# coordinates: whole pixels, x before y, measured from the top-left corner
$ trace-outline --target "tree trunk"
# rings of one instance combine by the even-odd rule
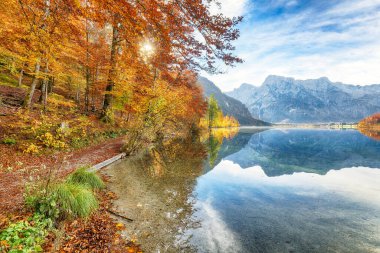
[[[42,81],[41,94],[39,101],[43,103],[44,108],[45,110],[46,102],[46,97],[47,91],[46,93],[47,80],[46,75]],[[50,0],[45,0],[45,11],[44,20],[46,21],[50,14]],[[45,49],[44,52],[45,68],[44,73],[47,74],[48,72],[48,56],[47,49]],[[47,22],[44,22],[41,28],[42,30],[46,30],[47,28]]]
[[[77,85],[76,90],[75,100],[78,105],[79,107],[80,105],[80,87],[81,86]]]
[[[40,69],[40,60],[37,60],[35,67],[34,75],[35,75],[31,85],[30,88],[30,89],[25,98],[24,103],[24,107],[28,109],[30,109],[31,105],[32,105],[32,101],[36,86],[39,80],[39,77],[38,77]]]
[[[54,77],[50,77],[52,78],[49,78],[48,92],[49,93],[47,94],[52,93],[55,82],[55,78]]]
[[[107,83],[106,89],[105,90],[106,92],[104,96],[104,102],[102,112],[102,116],[105,116],[107,110],[111,104],[112,100],[112,95],[111,93],[114,87],[115,83],[116,71],[117,59],[116,59],[118,51],[118,45],[119,35],[118,26],[118,22],[114,22],[113,28],[113,32],[111,48],[110,67]],[[115,17],[115,21],[118,21],[117,17]]]
[[[90,98],[90,70],[88,66],[86,68],[86,83],[85,96],[84,100],[85,98],[85,111],[87,112],[89,110]]]
[[[95,98],[95,93],[94,89],[92,89],[91,96],[91,108],[92,112],[95,112],[96,111]],[[92,79],[93,85],[96,85],[97,84],[98,76],[98,66],[96,66],[94,72],[93,70],[93,75]]]
[[[90,74],[89,59],[90,54],[89,51],[89,34],[88,25],[87,12],[86,14],[86,79],[85,98],[84,96],[85,102],[85,110],[87,113],[89,109],[90,99],[90,78],[91,72]],[[85,3],[86,7],[86,12],[88,5],[87,0],[86,1]]]
[[[75,99],[75,95],[72,93],[73,89],[72,81],[71,77],[68,77],[66,83],[67,86],[69,91],[70,91],[70,95],[69,95],[71,99]]]
[[[18,87],[21,87],[22,85],[23,78],[24,72],[25,63],[23,63],[22,68],[21,67],[18,83]]]
[[[48,60],[46,60],[46,64],[44,72],[45,74],[45,76],[42,83],[41,92],[41,97],[40,101],[42,102],[44,110],[46,109],[47,97],[48,90],[48,86],[49,78],[47,76],[49,71],[49,67]]]
[[[40,95],[38,100],[39,101],[37,102],[42,104],[43,92],[44,87],[43,82],[43,78],[41,82],[40,80],[40,84],[35,88],[40,90]]]

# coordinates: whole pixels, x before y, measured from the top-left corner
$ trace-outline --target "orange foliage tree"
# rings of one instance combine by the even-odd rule
[[[221,72],[216,67],[220,62],[230,66],[243,61],[232,53],[234,49],[232,42],[239,37],[239,31],[234,27],[241,21],[241,17],[232,18],[211,14],[210,7],[216,0],[141,0],[135,1],[113,0],[4,0],[0,4],[0,18],[4,21],[0,31],[0,59],[10,59],[6,66],[12,66],[19,75],[21,81],[24,74],[32,77],[24,104],[26,108],[31,108],[36,89],[41,89],[40,102],[46,107],[48,94],[54,89],[68,99],[74,98],[80,108],[87,112],[99,110],[104,120],[111,121],[115,113],[127,120],[140,118],[147,124],[153,117],[157,128],[161,128],[177,123],[177,127],[188,120],[187,126],[198,121],[205,112],[205,105],[200,89],[195,86],[196,71],[203,70],[213,73]]]

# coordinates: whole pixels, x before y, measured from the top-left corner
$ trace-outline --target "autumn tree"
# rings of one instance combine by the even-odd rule
[[[53,85],[64,90],[63,94],[68,98],[74,98],[79,108],[83,108],[88,113],[90,105],[94,112],[96,107],[101,109],[102,116],[112,115],[114,109],[120,118],[126,117],[126,121],[141,119],[146,123],[153,117],[161,130],[175,121],[179,125],[188,121],[190,126],[199,120],[205,111],[205,103],[200,90],[195,84],[196,72],[202,69],[211,73],[221,72],[216,66],[222,63],[231,66],[242,61],[231,53],[234,49],[232,42],[238,38],[239,33],[235,26],[241,21],[241,17],[232,18],[211,14],[210,6],[218,1],[186,0],[179,1],[147,0],[132,1],[116,0],[66,0],[4,0],[1,4],[2,10],[10,9],[9,14],[1,13],[6,21],[5,28],[0,28],[0,35],[10,35],[9,39],[0,38],[1,46],[11,59],[11,65],[17,60],[16,68],[20,73],[20,81],[24,72],[33,77],[25,101],[25,106],[30,108],[35,90],[40,86],[41,92],[41,103],[45,106],[48,100],[47,96]]]
[[[19,71],[18,86],[22,85],[24,74],[29,69],[30,65],[33,65],[33,51],[34,45],[30,39],[29,28],[20,16],[18,11],[19,7],[17,2],[13,0],[5,0],[0,2],[0,20],[2,20],[2,24],[0,28],[0,42],[1,68],[8,71],[13,74]]]
[[[220,110],[216,99],[215,98],[213,94],[209,97],[208,104],[208,122],[209,128],[213,127],[219,110]]]
[[[179,78],[184,70],[206,70],[212,73],[217,73],[216,63],[219,61],[232,66],[237,62],[242,62],[239,58],[233,56],[231,52],[234,48],[231,43],[238,38],[239,34],[238,30],[234,28],[242,18],[227,18],[221,15],[211,15],[209,5],[217,1],[209,1],[205,2],[200,0],[194,1],[150,1],[144,0],[133,2],[118,0],[93,0],[91,4],[104,11],[97,21],[107,23],[112,29],[110,44],[109,70],[105,92],[103,109],[104,113],[111,105],[114,87],[119,81],[118,64],[126,58],[139,57],[144,61],[141,51],[148,43],[155,52],[149,60],[150,69],[142,75],[150,75],[142,78],[151,82],[157,80],[158,75],[163,79],[168,81],[174,85],[179,83]]]

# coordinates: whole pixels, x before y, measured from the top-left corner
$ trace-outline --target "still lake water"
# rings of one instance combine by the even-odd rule
[[[107,170],[114,178],[113,190],[122,197],[116,203],[121,210],[133,216],[136,221],[134,225],[127,225],[130,229],[127,236],[131,237],[136,236],[148,252],[349,252],[380,252],[380,142],[369,138],[354,130],[341,131],[335,130],[271,130],[242,130],[231,138],[211,138],[205,147],[208,152],[203,157],[199,146],[190,148],[180,155],[173,155],[175,149],[182,149],[178,143],[170,147],[171,151],[161,152],[157,163],[157,155],[150,161],[143,159],[118,163]]]

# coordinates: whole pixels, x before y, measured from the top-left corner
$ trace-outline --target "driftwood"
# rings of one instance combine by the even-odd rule
[[[129,222],[133,222],[134,220],[120,214],[113,211],[109,209],[107,209],[107,213],[108,211],[109,213],[118,217],[124,219]]]

